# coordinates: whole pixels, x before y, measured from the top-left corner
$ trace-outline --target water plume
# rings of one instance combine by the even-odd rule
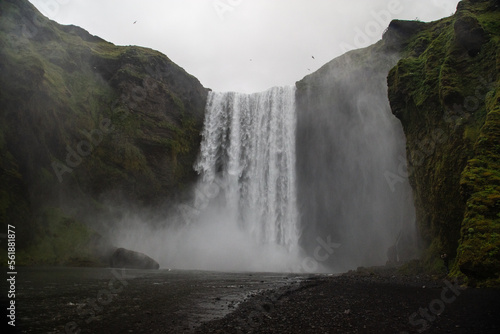
[[[295,87],[275,87],[263,92],[251,94],[210,92],[208,97],[203,134],[199,158],[194,167],[200,175],[198,183],[194,188],[192,200],[179,206],[179,215],[171,220],[177,220],[176,227],[153,230],[141,224],[139,217],[128,217],[132,229],[118,239],[124,244],[136,247],[158,260],[162,266],[189,269],[269,271],[300,271],[300,257],[295,161],[295,135],[296,127],[295,104]],[[138,245],[133,240],[148,240],[148,245]]]
[[[408,180],[401,172],[406,170],[404,135],[400,122],[392,115],[387,96],[386,75],[398,60],[398,54],[365,50],[354,51],[327,64],[317,72],[297,83],[297,87],[276,87],[263,92],[251,94],[210,92],[206,104],[203,136],[198,159],[194,167],[200,176],[189,199],[178,206],[178,215],[168,217],[167,223],[146,224],[133,215],[128,218],[130,228],[117,239],[121,246],[144,252],[156,259],[162,267],[234,271],[341,272],[361,266],[382,265],[394,254],[397,260],[407,260],[415,256],[417,238],[412,193]],[[396,184],[386,178],[392,173],[398,177]],[[148,225],[164,226],[152,230]],[[371,62],[359,61],[369,56]]]
[[[225,204],[222,211],[258,242],[281,245],[291,249],[296,247],[298,239],[297,224],[295,157],[295,89],[291,87],[276,87],[264,92],[254,94],[224,93],[211,93],[208,98],[200,158],[195,168],[200,174],[202,183],[213,184],[217,176],[221,178],[224,189]]]

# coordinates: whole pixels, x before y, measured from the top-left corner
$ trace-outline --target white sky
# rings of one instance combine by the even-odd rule
[[[159,50],[188,72],[198,78],[205,87],[218,91],[256,92],[278,85],[291,85],[347,50],[367,46],[379,40],[391,19],[401,19],[431,21],[451,15],[455,10],[458,0],[232,0],[30,0],[43,14],[59,23],[77,25],[102,38],[118,45],[139,45]]]

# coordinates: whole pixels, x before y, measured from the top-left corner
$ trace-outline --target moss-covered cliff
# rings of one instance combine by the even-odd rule
[[[358,212],[371,212],[361,225],[368,231],[379,213],[367,209],[372,204],[364,196],[381,205],[380,196],[395,204],[404,193],[400,186],[408,178],[412,188],[419,234],[422,238],[421,269],[437,273],[445,270],[440,254],[445,253],[452,259],[452,274],[466,276],[470,282],[498,283],[500,271],[500,174],[499,167],[500,127],[499,123],[500,2],[489,0],[465,0],[460,2],[455,15],[432,23],[392,21],[381,42],[367,48],[350,52],[332,61],[297,83],[297,170],[299,185],[299,200],[304,228],[302,238],[306,244],[314,244],[314,235],[328,233],[337,238],[356,232],[350,243],[358,245],[364,231],[352,229],[362,217]],[[366,158],[375,151],[381,160],[384,153],[372,144],[381,138],[366,129],[375,125],[379,131],[383,129],[376,109],[385,108],[381,97],[387,87],[381,82],[387,75],[388,93],[392,113],[401,121],[406,139],[406,166],[404,156],[398,157],[398,149],[387,159],[402,160],[398,166],[387,164],[383,165],[392,194],[379,186],[372,192],[378,175],[384,173],[380,163]],[[370,100],[372,110],[364,109],[363,99]],[[386,215],[386,220],[406,218]],[[386,225],[379,219],[376,225],[381,228]],[[380,231],[371,231],[372,241]],[[347,219],[351,226],[347,227],[340,222]],[[351,247],[349,254],[362,250]],[[360,147],[370,148],[370,153],[363,151]],[[354,168],[354,174],[345,171]]]
[[[407,140],[408,175],[414,192],[418,226],[428,246],[423,258],[423,263],[427,270],[441,266],[440,253],[444,252],[454,259],[454,274],[464,273],[471,281],[498,280],[500,273],[500,183],[499,158],[500,138],[499,115],[500,21],[500,1],[464,0],[458,4],[456,15],[425,25],[424,29],[411,37],[400,61],[390,72],[388,77],[389,97],[393,112],[402,122]]]
[[[207,91],[196,79],[159,52],[144,48],[131,46],[115,46],[75,26],[62,26],[42,16],[28,1],[7,0],[0,2],[0,166],[1,170],[0,215],[3,231],[9,223],[17,226],[18,247],[44,243],[43,239],[64,238],[62,231],[74,228],[76,235],[81,228],[73,218],[89,221],[92,214],[100,210],[102,201],[113,201],[118,205],[133,203],[140,205],[154,205],[173,196],[196,177],[192,167],[198,151]],[[84,232],[81,239],[88,239]]]
[[[453,274],[466,276],[470,282],[500,283],[500,77],[500,0],[465,0],[460,2],[455,15],[432,23],[392,21],[381,42],[368,48],[353,51],[329,63],[297,83],[297,167],[300,209],[303,228],[302,243],[311,254],[317,248],[317,235],[332,236],[329,241],[343,243],[326,262],[343,269],[354,263],[377,263],[386,253],[378,251],[395,243],[402,259],[414,256],[413,216],[408,214],[408,201],[414,201],[419,234],[424,241],[422,263],[425,270],[444,270],[440,255],[443,251],[452,258]],[[75,26],[62,26],[45,18],[26,0],[0,0],[0,223],[4,232],[9,224],[16,226],[18,259],[21,263],[86,264],[99,262],[95,250],[105,253],[109,245],[90,228],[95,217],[110,217],[102,204],[152,206],[178,195],[196,176],[192,167],[198,151],[207,91],[197,80],[160,53],[146,48],[115,46]],[[385,117],[390,108],[403,125],[404,135],[393,125],[397,120]],[[407,176],[413,189],[413,196],[400,201],[410,191],[400,188]],[[401,143],[405,137],[408,168],[398,159],[405,154]],[[387,81],[390,106],[385,95]],[[387,138],[400,138],[401,142],[395,143]]]

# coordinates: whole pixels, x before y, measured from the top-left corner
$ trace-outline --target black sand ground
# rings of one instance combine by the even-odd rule
[[[337,276],[254,273],[225,273],[178,271],[118,271],[102,268],[27,268],[18,273],[16,285],[16,329],[18,333],[188,333],[379,333],[500,333],[500,289],[463,288],[459,284],[444,278],[436,279],[423,275],[401,276],[390,270],[356,272]],[[5,331],[7,321],[4,317],[1,333],[10,333],[14,330]],[[2,309],[6,302],[2,296]],[[0,283],[3,292],[7,288]]]
[[[388,274],[351,273],[336,277],[320,277],[304,282],[296,291],[289,291],[285,288],[256,297],[240,306],[238,310],[223,319],[206,323],[197,329],[196,333],[401,333],[500,333],[500,289],[482,289],[461,287],[457,282],[443,278],[436,280],[426,276],[400,276]]]

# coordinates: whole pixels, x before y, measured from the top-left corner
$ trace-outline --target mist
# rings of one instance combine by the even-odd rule
[[[194,167],[199,174],[198,182],[193,186],[187,199],[170,210],[166,218],[154,219],[132,212],[124,215],[114,231],[110,234],[115,245],[143,252],[155,258],[163,268],[234,271],[309,272],[342,272],[362,266],[383,265],[388,259],[388,249],[396,245],[398,260],[402,261],[417,257],[418,245],[412,191],[407,178],[401,177],[394,182],[389,176],[406,167],[405,139],[401,123],[392,115],[387,95],[386,75],[399,58],[397,53],[381,49],[379,44],[369,48],[353,51],[327,64],[316,73],[305,78],[294,87],[277,87],[264,92],[251,94],[210,92],[207,102],[202,142],[198,160]],[[359,60],[370,58],[369,62]]]
[[[203,217],[192,224],[177,227],[167,226],[160,228],[153,228],[154,223],[146,221],[141,217],[133,214],[127,215],[120,222],[121,227],[115,231],[110,239],[114,245],[142,252],[149,255],[159,262],[162,269],[168,268],[192,270],[229,271],[271,272],[302,272],[298,253],[290,252],[285,248],[274,244],[265,244],[258,242],[231,220],[226,218],[214,208],[203,212]]]
[[[114,233],[113,243],[119,246],[140,251],[155,257],[162,267],[173,267],[179,269],[195,269],[233,271],[252,271],[297,272],[327,270],[318,264],[308,262],[299,245],[298,213],[296,203],[295,143],[295,87],[276,87],[263,92],[251,94],[209,92],[202,141],[198,161],[194,167],[200,175],[187,200],[177,205],[173,215],[166,218],[164,223],[147,222],[139,215],[130,214],[122,219],[118,233]],[[150,226],[162,226],[157,229]]]
[[[301,212],[303,233],[301,243],[311,253],[318,235],[329,235],[336,242],[342,245],[328,261],[329,266],[341,271],[353,269],[359,266],[384,265],[388,259],[388,249],[401,238],[399,257],[407,259],[415,257],[417,240],[412,191],[407,179],[401,177],[395,185],[388,176],[392,175],[400,168],[406,171],[405,137],[400,122],[392,115],[387,96],[386,74],[396,64],[398,57],[397,53],[377,50],[380,44],[368,48],[353,51],[325,65],[317,73],[307,77],[297,84],[302,88],[298,93],[297,165],[299,196],[299,207]]]

